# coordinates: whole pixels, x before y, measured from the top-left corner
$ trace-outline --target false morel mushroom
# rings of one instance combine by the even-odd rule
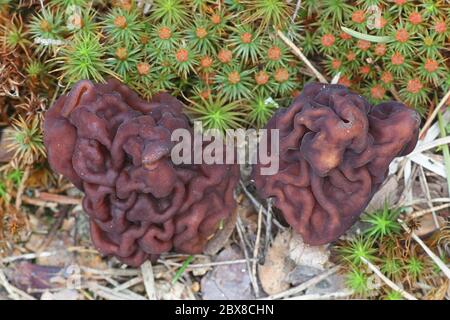
[[[280,209],[285,220],[311,245],[319,245],[334,241],[352,225],[365,208],[386,177],[389,165],[395,157],[406,155],[412,151],[417,142],[420,119],[418,113],[398,102],[387,102],[372,106],[361,96],[351,92],[343,85],[328,85],[313,83],[305,86],[303,91],[293,102],[289,108],[277,112],[267,124],[267,129],[279,129],[279,172],[273,175],[261,175],[262,164],[256,164],[253,173],[256,187],[262,197],[273,197],[275,205]],[[270,142],[270,131],[267,136]]]
[[[182,113],[182,104],[176,99],[165,93],[157,95],[149,102],[143,100],[132,90],[115,80],[110,80],[104,84],[97,84],[84,80],[77,83],[69,93],[60,97],[47,112],[44,125],[44,142],[47,149],[49,163],[54,170],[67,178],[77,187],[84,192],[83,207],[90,219],[91,236],[94,244],[102,253],[115,256],[125,263],[136,267],[148,259],[154,259],[160,254],[171,250],[186,253],[200,253],[208,239],[214,234],[221,222],[228,218],[235,207],[233,192],[239,178],[239,169],[237,165],[175,164],[171,159],[171,152],[174,142],[170,141],[172,132],[177,129],[192,130],[187,119]]]

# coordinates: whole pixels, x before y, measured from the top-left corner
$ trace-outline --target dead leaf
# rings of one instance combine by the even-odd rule
[[[339,274],[334,274],[314,285],[306,290],[305,294],[325,294],[332,293],[344,290],[345,288],[345,281],[343,276]]]
[[[365,210],[365,212],[372,212],[378,210],[384,209],[385,202],[390,206],[391,206],[397,203],[399,199],[399,185],[397,179],[395,175],[390,175],[385,181],[382,185],[380,189],[375,193]]]
[[[201,292],[204,300],[245,300],[256,299],[251,289],[251,283],[249,274],[247,270],[247,266],[245,262],[216,266],[201,279]],[[243,259],[245,257],[238,246],[229,246],[220,252],[215,261],[217,262]]]
[[[56,279],[60,279],[64,277],[64,269],[60,267],[34,264],[27,261],[23,261],[15,264],[12,269],[7,269],[6,272],[7,276],[13,285],[26,292],[31,289],[39,289],[62,288],[64,284],[60,281],[56,281]]]
[[[323,272],[323,271],[317,268],[312,267],[308,266],[300,265],[295,267],[295,269],[290,272],[287,279],[289,283],[293,285],[294,286],[296,286],[313,278]]]
[[[238,212],[241,207],[238,203],[238,207],[234,210],[229,218],[224,223],[223,228],[216,232],[213,238],[209,240],[207,244],[204,253],[211,255],[215,255],[225,246],[234,230],[236,223]]]
[[[8,127],[3,129],[0,131],[0,163],[6,163],[11,161],[14,155],[14,152],[10,151],[8,151],[7,144],[8,146],[7,136],[8,136],[15,132],[13,128],[12,127]]]
[[[311,246],[304,243],[302,238],[298,233],[294,233],[289,244],[289,258],[293,260],[296,265],[302,265],[311,267],[323,270],[325,265],[329,259],[330,253],[326,245],[318,246]]]
[[[86,267],[100,270],[104,270],[108,269],[107,261],[98,253],[83,252],[81,253],[76,255],[76,263],[82,266]]]
[[[192,270],[192,274],[195,276],[202,276],[208,272],[211,268],[210,266],[206,266],[208,267],[195,268]],[[195,263],[198,264],[204,264],[211,263],[211,258],[207,256],[198,256],[197,258],[196,256]]]
[[[75,222],[75,217],[69,217],[65,219],[64,220],[62,224],[61,229],[62,230],[67,232],[72,230],[74,226],[76,221]]]
[[[417,236],[422,237],[429,235],[445,225],[446,221],[443,217],[436,215],[436,219],[438,223],[439,227],[436,226],[432,213],[429,213],[419,218],[417,222],[419,226],[419,227],[415,232]]]
[[[155,290],[159,299],[164,300],[191,300],[196,299],[189,290],[187,286],[181,282],[177,282],[173,284],[169,281],[162,280],[164,281],[155,281]]]
[[[52,240],[45,249],[45,251],[54,252],[58,253],[48,256],[38,256],[36,260],[37,263],[43,265],[49,265],[63,267],[72,264],[74,260],[72,253],[67,250],[67,246],[68,247],[72,245],[71,239],[68,239],[67,235],[63,232],[59,232]]]
[[[279,293],[288,289],[290,285],[287,280],[287,276],[295,266],[288,258],[289,248],[292,236],[290,229],[280,233],[276,236],[272,245],[268,250],[264,265],[259,265],[258,272],[259,278],[263,289],[267,294],[271,295]]]

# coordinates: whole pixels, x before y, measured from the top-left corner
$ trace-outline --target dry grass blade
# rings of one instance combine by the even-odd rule
[[[440,110],[446,103],[449,100],[450,96],[450,89],[444,96],[439,103],[425,123],[420,132],[419,137],[422,139],[424,135],[427,131],[438,114]]]
[[[153,270],[152,265],[150,261],[146,261],[141,267],[142,276],[147,295],[149,300],[157,300],[156,290],[155,287]]]
[[[409,220],[418,218],[426,214],[431,212],[435,212],[450,207],[450,203],[446,203],[448,204],[444,204],[437,206],[430,207],[429,209],[420,210],[413,213],[407,216],[408,221]],[[437,225],[438,227],[440,226],[438,225]]]
[[[238,260],[233,260],[216,262],[197,264],[189,264],[186,268],[185,270],[193,270],[191,269],[210,267],[223,265],[238,264],[239,264],[243,263],[247,261],[255,261],[255,259],[248,259],[250,260],[242,259],[236,259]],[[182,267],[183,265],[184,264],[180,263],[164,260],[159,259],[158,262],[167,265],[167,266]]]
[[[442,145],[450,144],[450,137],[444,137],[422,144],[419,145],[421,146],[416,147],[407,157],[417,154],[421,153],[430,149],[432,149]]]
[[[101,297],[108,300],[145,300],[145,298],[137,294],[127,294],[119,292],[114,291],[114,290],[107,287],[101,285],[96,282],[92,281],[88,283],[88,288],[94,293],[100,297]]]
[[[450,270],[442,260],[432,252],[428,246],[408,227],[406,225],[403,221],[399,219],[398,221],[402,226],[411,236],[422,248],[430,257],[433,261],[443,272],[448,279],[450,279]]]
[[[392,289],[398,292],[405,298],[409,300],[418,300],[413,295],[409,293],[402,289],[389,279],[385,276],[382,273],[378,268],[363,257],[361,257],[362,260],[369,268],[371,270],[386,284]]]
[[[143,281],[142,277],[135,277],[117,286],[112,290],[117,291],[121,291],[126,290],[142,282],[144,282]]]
[[[15,202],[15,207],[19,212],[22,202],[22,195],[24,192],[26,184],[26,182],[29,176],[30,172],[30,166],[27,166],[24,172],[18,188]]]
[[[310,294],[297,296],[285,299],[286,300],[323,300],[340,299],[349,297],[353,295],[355,293],[351,290],[342,290],[344,291],[332,292],[334,293],[318,294]]]

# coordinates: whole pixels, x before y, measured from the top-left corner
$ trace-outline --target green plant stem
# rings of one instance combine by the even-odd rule
[[[194,257],[191,255],[184,261],[182,265],[177,271],[175,275],[172,280],[172,284],[175,284],[182,275],[186,269],[192,261]]]

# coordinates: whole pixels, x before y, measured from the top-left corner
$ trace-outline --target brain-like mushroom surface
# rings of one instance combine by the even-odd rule
[[[395,157],[406,155],[412,151],[417,142],[420,117],[415,111],[398,102],[387,102],[372,106],[361,96],[351,92],[344,86],[312,83],[305,86],[303,91],[293,102],[289,108],[279,110],[268,123],[266,129],[279,129],[279,172],[273,175],[261,175],[261,168],[269,165],[257,164],[254,169],[253,176],[257,189],[262,197],[273,197],[275,205],[281,210],[284,218],[304,239],[306,243],[313,245],[324,244],[335,240],[347,230],[356,220],[386,177],[389,165]],[[269,146],[271,136],[269,130],[268,134]]]
[[[201,253],[204,245],[223,220],[228,218],[235,207],[233,192],[239,178],[239,167],[235,165],[175,164],[171,159],[171,151],[175,142],[170,141],[172,132],[177,129],[192,130],[187,119],[182,113],[182,104],[176,99],[167,94],[159,94],[149,102],[142,99],[132,90],[115,80],[110,80],[104,84],[97,84],[84,80],[77,83],[67,95],[61,96],[47,112],[44,125],[44,142],[47,149],[49,163],[53,169],[67,178],[84,193],[83,206],[90,219],[91,236],[94,244],[103,254],[116,256],[123,262],[133,266],[138,266],[148,259],[153,259],[163,252],[174,251],[186,253]]]

